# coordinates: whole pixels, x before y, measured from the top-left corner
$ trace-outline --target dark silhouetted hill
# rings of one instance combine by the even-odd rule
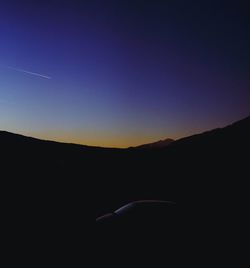
[[[130,250],[137,252],[136,256],[138,259],[138,252],[144,252],[139,258],[145,261],[152,255],[154,260],[159,260],[171,267],[179,267],[191,262],[195,267],[199,267],[201,263],[214,263],[218,258],[226,262],[230,259],[228,253],[235,254],[239,251],[239,244],[241,252],[245,247],[242,242],[249,228],[249,222],[247,212],[250,204],[249,195],[249,162],[248,157],[250,149],[250,116],[224,128],[217,129],[188,137],[176,141],[164,148],[143,150],[131,149],[131,154],[127,161],[129,171],[121,168],[123,175],[118,177],[124,179],[121,187],[113,187],[111,191],[106,191],[106,198],[111,193],[117,193],[114,197],[115,202],[109,204],[110,209],[105,209],[106,212],[112,212],[114,207],[119,208],[118,202],[125,204],[128,200],[153,199],[171,200],[176,202],[176,208],[175,215],[169,214],[167,210],[161,212],[167,223],[157,221],[156,217],[150,210],[146,211],[144,220],[139,220],[139,227],[135,224],[126,223],[128,218],[118,223],[114,222],[105,226],[97,225],[98,234],[97,239],[101,252],[105,251],[111,257],[119,245],[130,245]],[[175,225],[168,225],[173,221]]]
[[[140,147],[125,149],[114,149],[94,147],[45,141],[6,132],[0,132],[1,161],[3,172],[7,172],[3,182],[11,181],[22,187],[27,180],[28,188],[39,183],[49,191],[50,186],[64,187],[78,185],[76,189],[92,193],[91,199],[95,206],[96,216],[100,215],[116,208],[125,203],[141,199],[151,199],[176,200],[181,197],[194,198],[198,196],[202,197],[207,193],[206,189],[213,188],[211,193],[220,192],[223,184],[225,189],[231,184],[233,175],[239,180],[247,176],[242,173],[247,164],[247,156],[249,152],[250,118],[248,117],[224,128],[214,130],[184,138],[170,143],[169,145],[158,148],[146,145],[142,151]],[[225,184],[225,176],[228,177]]]
[[[89,221],[93,221],[87,229],[93,227],[93,222],[97,217],[113,211],[125,204],[138,200],[166,200],[175,201],[179,216],[178,229],[180,245],[186,245],[187,252],[196,252],[196,256],[206,258],[201,251],[202,247],[193,247],[186,241],[191,241],[195,245],[201,245],[209,251],[208,245],[213,242],[213,250],[220,250],[219,247],[227,248],[239,244],[238,237],[244,237],[245,227],[248,223],[249,197],[249,182],[250,116],[226,127],[206,132],[181,139],[159,148],[146,148],[110,149],[45,141],[0,131],[1,165],[1,178],[2,204],[5,211],[2,215],[11,234],[15,236],[21,236],[31,232],[35,241],[53,241],[57,244],[64,243],[70,236],[78,237],[80,233],[74,234],[79,223],[88,226]],[[162,237],[170,231],[163,228],[158,232]],[[126,237],[133,241],[133,231]],[[145,227],[148,221],[144,221]]]

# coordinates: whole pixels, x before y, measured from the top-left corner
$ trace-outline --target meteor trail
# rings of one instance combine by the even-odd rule
[[[25,73],[31,75],[32,75],[46,79],[51,79],[51,77],[49,76],[37,73],[26,70],[21,69],[8,66],[7,68],[11,70],[17,71],[18,72]]]

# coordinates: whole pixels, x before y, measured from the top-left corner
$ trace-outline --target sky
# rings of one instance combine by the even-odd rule
[[[0,1],[0,129],[45,139],[109,147],[127,147],[155,141],[166,138],[176,139],[226,125],[250,115],[250,21],[246,1],[180,1],[135,1],[61,0],[18,0]]]

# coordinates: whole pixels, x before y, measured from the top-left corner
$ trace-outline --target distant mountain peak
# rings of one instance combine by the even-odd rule
[[[130,148],[147,149],[157,148],[161,148],[165,147],[169,145],[173,142],[176,141],[170,138],[165,138],[167,139],[157,141],[155,142],[145,144],[134,147],[130,147]]]

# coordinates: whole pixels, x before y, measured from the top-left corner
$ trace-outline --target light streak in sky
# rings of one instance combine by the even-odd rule
[[[51,77],[46,75],[34,72],[33,72],[26,70],[12,67],[8,66],[7,68],[11,70],[12,70],[23,73],[39,77],[46,79],[52,79]]]

